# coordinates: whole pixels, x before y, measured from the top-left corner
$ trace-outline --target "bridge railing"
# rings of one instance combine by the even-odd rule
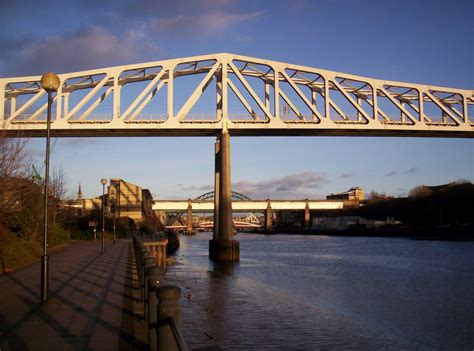
[[[147,322],[148,334],[148,342],[150,350],[188,350],[179,329],[181,324],[180,319],[180,308],[181,290],[178,286],[164,285],[164,276],[166,269],[166,247],[167,241],[161,237],[162,241],[157,238],[146,238],[135,234],[131,236],[137,272],[139,277],[140,300],[142,301],[144,309],[144,317]]]

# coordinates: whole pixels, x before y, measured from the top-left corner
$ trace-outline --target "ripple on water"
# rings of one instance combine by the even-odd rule
[[[275,236],[265,238],[240,235],[242,260],[232,268],[217,271],[207,258],[207,237],[186,237],[178,255],[179,265],[170,268],[167,278],[168,282],[183,287],[182,316],[184,337],[191,348],[217,346],[226,349],[246,350],[251,349],[265,350],[366,349],[431,349],[436,348],[455,349],[473,340],[472,325],[452,317],[453,311],[457,313],[458,319],[467,318],[474,309],[469,301],[463,308],[467,311],[462,312],[454,301],[445,296],[463,275],[446,277],[441,274],[454,263],[445,264],[439,255],[436,262],[442,266],[439,280],[427,275],[425,271],[414,267],[423,259],[413,253],[424,249],[410,247],[410,241],[394,241],[391,246],[378,239],[357,241],[331,237],[326,248],[324,240],[303,237]],[[464,281],[465,295],[473,294],[473,283]],[[440,318],[451,324],[447,331],[439,330]],[[290,256],[281,255],[282,246],[291,251]],[[459,335],[450,335],[452,330],[458,330]],[[453,280],[448,288],[446,279]],[[297,245],[290,246],[296,238]],[[408,245],[410,254],[405,254]]]

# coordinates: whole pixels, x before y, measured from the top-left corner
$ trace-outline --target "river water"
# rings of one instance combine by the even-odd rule
[[[193,349],[216,347],[227,350],[378,350],[382,349],[427,350],[437,349],[474,350],[474,242],[418,241],[400,238],[331,237],[325,236],[238,234],[235,238],[240,241],[241,261],[233,265],[215,266],[208,258],[208,240],[212,237],[212,233],[200,233],[192,237],[181,236],[181,246],[176,254],[177,264],[167,272],[167,281],[182,287],[182,333],[189,347]]]

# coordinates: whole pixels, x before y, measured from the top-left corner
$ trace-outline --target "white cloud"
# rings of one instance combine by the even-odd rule
[[[138,30],[130,30],[121,35],[113,34],[98,26],[92,26],[85,29],[63,36],[49,37],[39,41],[32,41],[25,45],[18,53],[17,58],[10,69],[9,73],[25,75],[34,74],[40,74],[46,71],[67,72],[85,69],[90,69],[114,65],[139,62],[146,56],[160,55],[161,49],[146,39],[144,33]]]
[[[149,25],[150,29],[158,35],[161,35],[167,33],[173,36],[181,36],[188,35],[199,36],[216,35],[220,32],[240,23],[254,19],[260,16],[263,12],[254,12],[252,13],[241,14],[229,13],[211,13],[196,15],[185,15],[181,14],[170,17],[155,18],[150,20]]]
[[[256,199],[263,199],[267,198],[282,199],[294,198],[296,199],[309,197],[314,198],[320,198],[322,195],[314,191],[323,185],[330,182],[325,174],[311,171],[307,171],[299,173],[257,182],[245,180],[232,183],[232,190]],[[202,186],[188,187],[182,190],[207,192],[213,190],[213,185],[204,185]]]

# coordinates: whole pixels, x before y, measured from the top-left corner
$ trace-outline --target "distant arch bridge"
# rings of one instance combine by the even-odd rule
[[[183,217],[186,212],[191,201],[191,207],[193,203],[206,202],[213,201],[215,197],[215,191],[211,191],[201,195],[191,200],[170,200],[175,202],[175,206],[167,206],[165,201],[154,201],[153,210],[159,210],[168,212],[168,215],[166,223],[167,227],[171,225],[177,221],[182,224],[184,224]],[[249,197],[243,194],[231,190],[232,201],[253,201]],[[213,205],[211,209],[207,208],[203,211],[199,212],[209,212],[213,211],[214,207]],[[184,209],[178,212],[174,212],[178,207]],[[159,202],[159,205],[154,205]],[[168,207],[170,208],[163,208]]]
[[[248,196],[236,192],[232,192],[232,208],[233,212],[264,212],[286,210],[301,210],[305,211],[316,210],[339,210],[344,208],[344,201],[340,200],[313,200],[309,199],[279,200],[270,199],[264,200],[251,200]],[[155,200],[152,208],[156,211],[163,211],[168,213],[167,225],[170,225],[177,221],[184,225],[185,220],[183,218],[184,214],[201,213],[212,213],[214,210],[214,192],[209,192],[194,199],[182,200]]]

